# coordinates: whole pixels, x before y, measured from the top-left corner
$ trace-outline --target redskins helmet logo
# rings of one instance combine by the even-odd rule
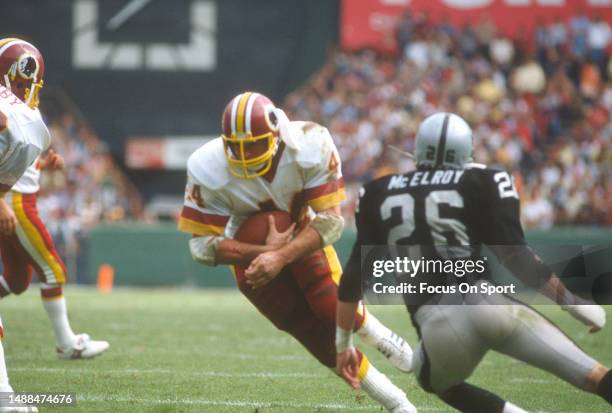
[[[270,103],[270,104],[266,105],[264,109],[264,117],[267,125],[270,131],[277,132],[278,132],[279,128],[279,125],[277,117],[274,113],[275,106],[274,105]]]
[[[16,63],[17,68],[17,72],[22,78],[27,79],[35,79],[38,72],[38,63],[34,56],[30,54],[22,54]]]

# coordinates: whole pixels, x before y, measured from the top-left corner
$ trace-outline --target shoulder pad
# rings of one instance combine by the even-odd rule
[[[10,130],[10,139],[14,141],[30,144],[42,151],[47,149],[51,142],[50,132],[46,126],[38,109],[34,110],[25,105],[14,105],[6,115],[8,116],[7,123],[8,130]]]
[[[391,189],[389,187],[391,182],[395,179],[401,178],[404,176],[401,174],[397,174],[395,175],[385,175],[378,177],[363,184],[363,185],[360,189],[359,195],[361,199],[366,193],[369,199],[372,199],[372,197],[376,197],[381,193],[385,193]]]
[[[316,166],[327,160],[331,153],[335,147],[331,136],[327,128],[313,122],[291,122],[292,129],[296,132],[296,136],[299,141],[299,148],[296,154],[296,161],[301,167],[308,168]]]
[[[465,172],[465,176],[479,177],[484,177],[492,175],[492,174],[501,171],[496,168],[490,168],[483,164],[469,164],[469,166],[466,165]],[[479,178],[477,179],[483,179]]]
[[[29,141],[43,151],[49,147],[51,143],[51,135],[38,109],[34,110],[30,110],[27,108],[26,112],[32,112],[28,114],[29,122],[22,126],[23,129],[27,131]]]
[[[499,172],[507,172],[505,169],[497,167],[490,167],[484,164],[476,163],[471,163],[466,165],[466,171],[471,171],[470,174],[481,175],[493,175]]]
[[[467,185],[473,188],[477,191],[485,191],[482,193],[492,190],[497,191],[497,189],[508,191],[509,196],[512,192],[518,198],[513,182],[512,174],[504,169],[495,167],[495,168],[484,167],[484,168],[476,167],[478,168],[473,168],[467,169],[462,180]]]
[[[187,172],[200,184],[211,190],[218,190],[227,184],[231,177],[225,159],[222,139],[219,137],[209,141],[196,150],[189,158],[187,164]]]

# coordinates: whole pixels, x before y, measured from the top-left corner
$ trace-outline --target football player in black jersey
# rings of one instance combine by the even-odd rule
[[[451,248],[455,258],[476,258],[482,245],[488,245],[514,276],[547,296],[595,332],[605,325],[605,311],[600,307],[569,292],[558,277],[527,247],[519,216],[519,198],[512,179],[507,172],[472,163],[472,130],[460,116],[448,113],[436,113],[423,121],[417,132],[415,155],[417,170],[404,174],[383,177],[367,183],[362,189],[356,214],[357,239],[340,283],[336,339],[338,372],[354,387],[358,387],[356,359],[352,343],[352,325],[357,304],[362,297],[364,281],[361,270],[361,247],[371,245],[402,245],[417,246],[423,255],[429,258],[445,258]],[[465,381],[490,348],[545,370],[584,390],[598,394],[612,405],[612,372],[583,351],[557,327],[530,307],[503,295],[461,294],[462,305],[445,305],[445,294],[432,293],[419,296],[417,301],[405,299],[408,309],[421,341],[415,351],[413,368],[420,384],[426,391],[434,393],[451,406],[463,412],[476,413],[526,413],[523,409]],[[475,285],[488,282],[482,279],[472,278],[469,282]]]

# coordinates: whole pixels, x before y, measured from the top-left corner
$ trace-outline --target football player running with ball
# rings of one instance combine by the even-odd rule
[[[0,225],[3,230],[0,236],[0,249],[5,272],[0,277],[0,297],[23,293],[30,284],[34,268],[41,282],[41,296],[44,308],[51,323],[57,342],[56,351],[59,358],[69,359],[92,358],[104,352],[109,346],[108,342],[91,340],[87,334],[74,334],[69,322],[63,288],[67,278],[66,267],[56,250],[52,239],[45,225],[39,217],[37,206],[37,194],[39,190],[40,170],[45,169],[62,169],[64,165],[63,157],[50,149],[44,158],[39,153],[30,152],[36,161],[29,163],[24,173],[19,173],[15,184],[5,190],[6,196],[2,198],[3,208],[0,217]],[[44,61],[40,52],[30,43],[14,38],[0,39],[0,83],[5,91],[9,91],[23,103],[24,111],[37,119],[41,117],[38,109],[39,101],[39,93],[43,85]],[[32,134],[49,134],[41,119],[40,131],[34,130]],[[27,127],[33,127],[34,123],[27,123]],[[9,132],[12,126],[9,120]]]
[[[459,258],[478,258],[481,244],[491,246],[502,262],[515,276],[553,300],[594,332],[605,326],[604,309],[574,295],[566,289],[558,277],[527,247],[519,217],[519,198],[509,173],[472,163],[472,130],[461,117],[448,113],[437,113],[425,119],[417,131],[415,159],[418,170],[404,174],[379,178],[366,184],[362,191],[356,216],[358,237],[340,283],[337,325],[339,344],[336,369],[354,387],[360,386],[357,379],[358,364],[351,340],[354,321],[353,315],[363,294],[363,283],[360,260],[361,245],[408,245],[413,249],[419,247],[428,257],[443,259],[443,251],[464,252]],[[557,327],[530,307],[502,295],[488,296],[477,293],[456,297],[434,293],[417,297],[405,296],[407,307],[421,340],[414,354],[414,370],[421,386],[461,412],[472,413],[526,413],[523,409],[465,381],[489,350],[494,350],[545,370],[583,390],[597,394],[612,405],[612,372],[583,351]],[[470,280],[475,285],[487,282],[483,280]],[[447,274],[452,283],[457,281],[453,274]],[[451,301],[462,305],[442,305]]]
[[[340,237],[343,227],[340,205],[345,196],[340,160],[332,138],[326,128],[311,122],[292,122],[265,95],[246,91],[234,97],[227,105],[222,118],[222,136],[208,142],[190,156],[184,206],[179,221],[179,230],[193,234],[189,247],[193,259],[205,265],[228,264],[232,266],[239,289],[254,306],[279,329],[290,334],[324,365],[334,369],[336,358],[334,344],[337,286],[342,270],[332,244]],[[388,357],[394,366],[404,371],[410,371],[412,351],[407,343],[378,321],[362,304],[352,314],[356,333],[367,343],[372,345]],[[365,391],[392,413],[416,412],[403,391],[370,364],[364,354],[355,349],[359,371],[357,379]],[[269,217],[268,234],[264,245],[242,242],[235,237],[242,223],[255,214],[264,211],[286,211],[294,224],[282,232],[277,231],[273,216]]]

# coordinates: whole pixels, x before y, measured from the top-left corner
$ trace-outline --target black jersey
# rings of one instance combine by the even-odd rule
[[[448,258],[449,248],[455,256],[473,257],[480,254],[479,245],[504,246],[503,250],[498,254],[507,267],[519,278],[534,286],[540,286],[552,272],[527,248],[520,220],[519,198],[512,178],[508,172],[479,166],[473,166],[465,169],[438,168],[434,169],[420,169],[405,174],[385,176],[368,183],[362,188],[356,214],[357,239],[341,280],[339,298],[344,301],[354,302],[361,298],[363,283],[361,271],[361,247],[375,245],[406,245],[417,246],[421,249],[419,253],[428,258]],[[440,248],[447,248],[443,253]]]

